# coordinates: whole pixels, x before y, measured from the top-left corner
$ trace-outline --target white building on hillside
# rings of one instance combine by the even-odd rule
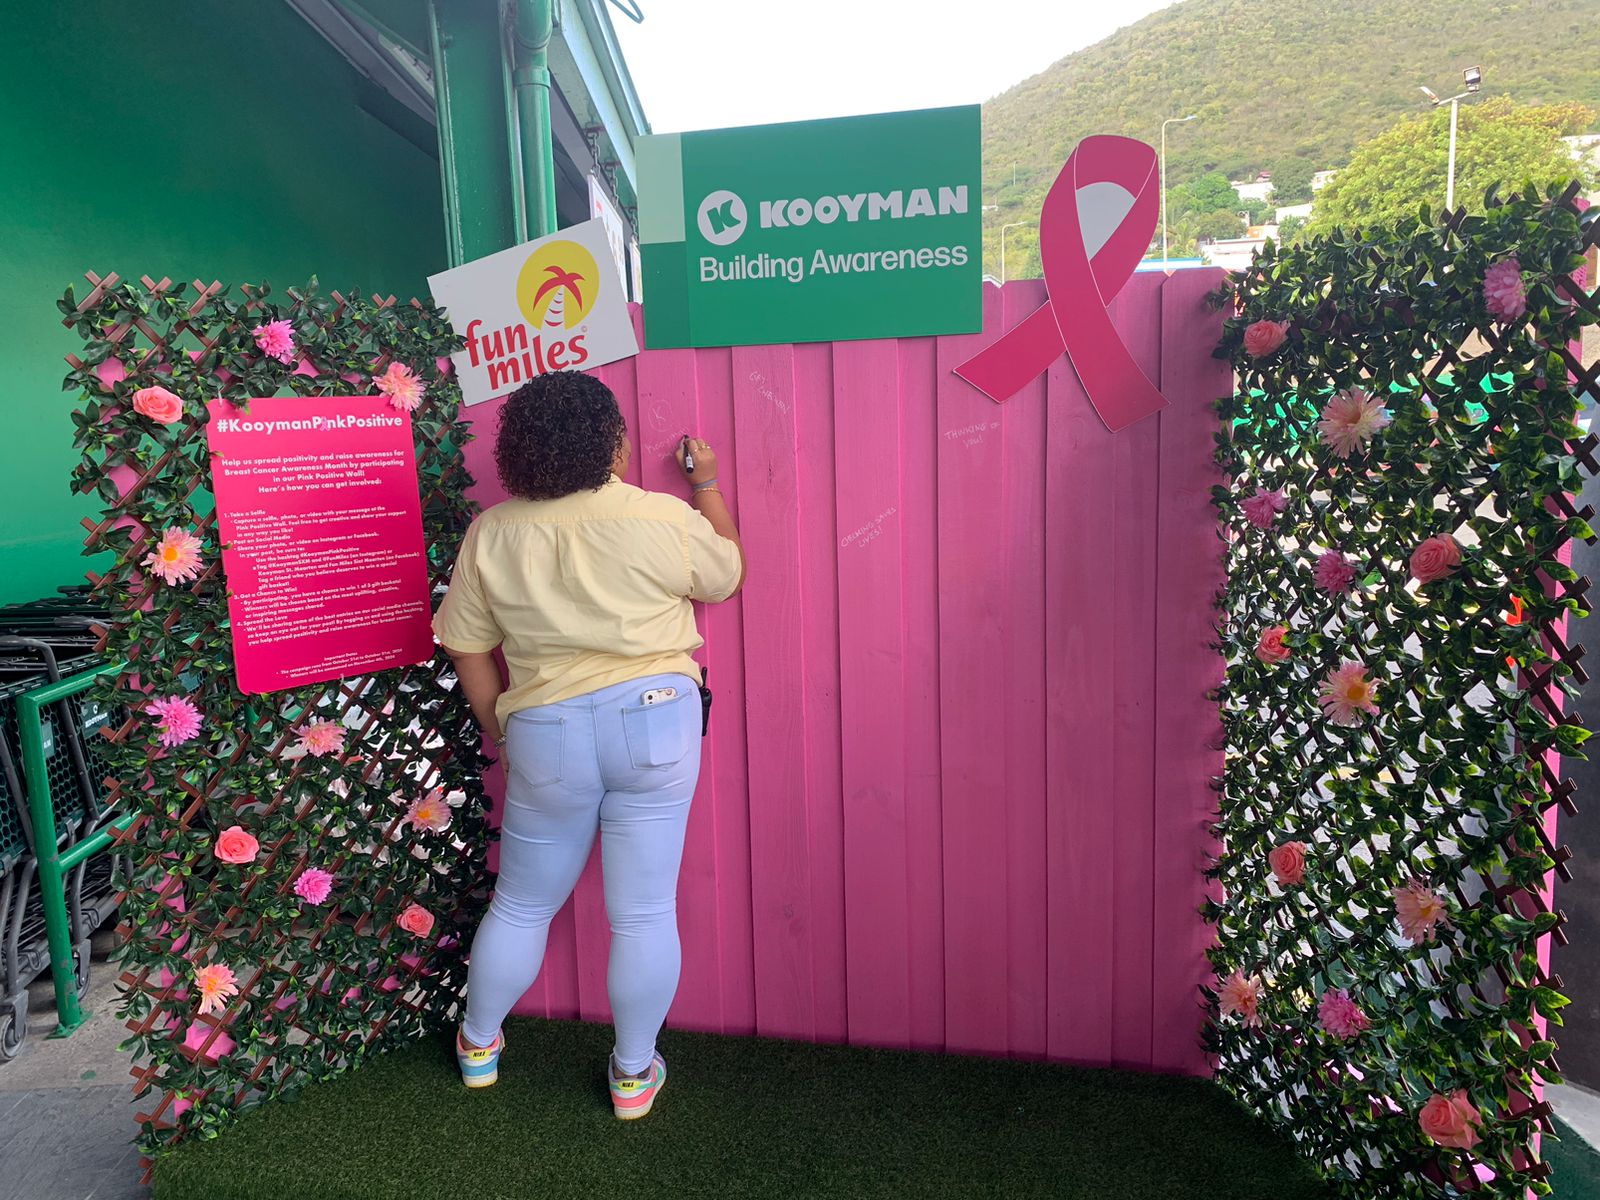
[[[1230,181],[1231,185],[1242,202],[1252,201],[1265,202],[1273,189],[1270,172],[1262,171],[1254,180]]]
[[[1337,169],[1314,171],[1310,183],[1311,190],[1315,192],[1320,190],[1333,180],[1338,173]]]
[[[1277,207],[1275,211],[1275,221],[1280,224],[1285,220],[1291,217],[1296,217],[1307,221],[1311,216],[1314,206],[1313,201],[1300,204]]]

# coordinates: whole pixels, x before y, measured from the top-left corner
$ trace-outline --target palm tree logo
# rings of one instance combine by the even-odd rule
[[[593,308],[599,292],[599,273],[593,255],[583,246],[572,241],[560,240],[541,245],[527,260],[519,273],[516,292],[519,306],[530,325],[554,331],[571,330],[584,320]]]
[[[554,329],[564,328],[565,323],[565,297],[569,295],[579,311],[583,310],[583,298],[579,285],[586,277],[582,274],[557,264],[546,266],[545,272],[551,277],[539,285],[534,298],[534,305],[536,309],[548,299],[548,306],[545,310],[544,326]]]

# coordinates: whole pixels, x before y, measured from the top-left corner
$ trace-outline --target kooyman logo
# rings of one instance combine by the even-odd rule
[[[701,203],[698,213],[698,226],[703,237],[710,243],[720,246],[731,244],[741,236],[747,224],[748,214],[744,201],[736,194],[727,190],[718,190],[707,195]]]
[[[521,267],[516,284],[517,306],[527,320],[484,334],[482,320],[470,320],[465,334],[470,365],[487,368],[490,388],[501,389],[552,371],[578,367],[590,357],[584,343],[587,317],[593,312],[600,294],[602,274],[592,254],[576,241],[556,240],[538,247]]]
[[[826,195],[814,198],[788,198],[759,201],[759,224],[762,229],[800,227],[816,222],[827,226],[841,220],[847,223],[964,214],[970,210],[967,185],[951,187],[898,189],[892,191]],[[707,194],[698,208],[697,223],[703,238],[715,246],[727,246],[738,240],[750,222],[746,202],[732,190],[720,189]]]

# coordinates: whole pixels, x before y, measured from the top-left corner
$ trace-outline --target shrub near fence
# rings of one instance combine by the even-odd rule
[[[459,343],[435,307],[304,290],[274,298],[265,287],[186,287],[145,279],[141,287],[89,275],[92,288],[80,302],[70,289],[59,306],[86,344],[64,386],[78,391],[76,487],[101,497],[105,519],[90,523],[85,553],[110,552],[113,560],[93,585],[117,615],[104,635],[106,653],[128,665],[99,691],[99,703],[135,713],[109,736],[109,798],[137,814],[124,840],[136,869],[123,910],[122,986],[146,1153],[224,1125],[243,1106],[343,1070],[373,1051],[414,1038],[450,1020],[464,974],[462,937],[476,919],[487,886],[479,737],[441,654],[428,663],[257,697],[236,688],[206,446],[207,401],[278,395],[376,394],[396,362],[425,387],[412,419],[431,581],[442,585],[470,516],[457,388],[446,357]]]
[[[1556,810],[1576,811],[1557,767],[1588,735],[1564,701],[1586,677],[1562,634],[1567,615],[1587,608],[1587,587],[1563,562],[1570,539],[1594,537],[1571,498],[1595,467],[1596,441],[1574,423],[1600,368],[1582,363],[1574,345],[1598,309],[1578,268],[1600,233],[1567,191],[1544,197],[1533,189],[1478,216],[1419,217],[1378,235],[1336,234],[1265,252],[1227,295],[1237,307],[1218,353],[1233,358],[1243,389],[1220,406],[1233,434],[1219,441],[1218,461],[1230,483],[1215,492],[1228,546],[1221,638],[1228,665],[1221,696],[1228,758],[1220,786],[1218,894],[1207,910],[1218,931],[1212,1041],[1224,1085],[1284,1129],[1352,1196],[1523,1195],[1551,1190],[1536,1140],[1550,1125],[1539,1085],[1559,1078],[1550,1031],[1566,1001],[1546,971],[1548,936],[1562,936],[1550,889],[1567,853],[1553,841]]]

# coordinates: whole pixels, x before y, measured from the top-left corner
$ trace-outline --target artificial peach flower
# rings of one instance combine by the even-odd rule
[[[265,355],[286,364],[296,361],[296,353],[293,324],[287,320],[278,320],[255,327],[252,331],[258,349]]]
[[[1377,714],[1375,682],[1368,678],[1366,668],[1358,662],[1344,662],[1326,676],[1318,699],[1326,717],[1337,724],[1351,726],[1359,724],[1362,713]]]
[[[1318,425],[1321,438],[1339,458],[1348,458],[1353,451],[1364,449],[1373,436],[1389,423],[1389,415],[1382,402],[1365,389],[1351,388],[1336,392],[1324,407]]]
[[[407,412],[413,411],[420,405],[426,385],[423,380],[402,363],[391,362],[384,374],[374,378],[374,385],[379,392],[387,396],[392,407]]]
[[[335,721],[322,720],[307,724],[296,731],[298,735],[298,749],[314,757],[320,757],[338,753],[343,750],[345,733],[343,727]]]
[[[435,923],[434,915],[419,904],[412,903],[400,914],[397,923],[400,927],[417,936],[424,937],[430,933]]]
[[[1246,328],[1243,339],[1245,351],[1251,358],[1261,358],[1272,354],[1285,343],[1290,326],[1288,321],[1283,322],[1262,319],[1254,322]]]
[[[1283,662],[1291,657],[1291,649],[1283,642],[1288,631],[1286,626],[1280,624],[1272,626],[1262,631],[1259,637],[1257,646],[1254,652],[1259,661],[1269,665]]]
[[[1319,1021],[1323,1028],[1333,1036],[1342,1040],[1348,1040],[1357,1036],[1370,1026],[1370,1020],[1357,1004],[1351,998],[1347,989],[1328,989],[1319,1001]]]
[[[214,854],[219,860],[232,864],[247,864],[254,861],[259,852],[259,841],[237,824],[224,830],[218,835],[214,847]]]
[[[1393,891],[1397,920],[1403,935],[1413,943],[1435,941],[1437,925],[1450,925],[1447,904],[1442,896],[1419,879],[1413,878],[1405,885]]]
[[[1434,1093],[1419,1112],[1419,1124],[1424,1134],[1437,1144],[1445,1147],[1471,1150],[1480,1140],[1481,1114],[1471,1102],[1465,1090],[1457,1089],[1448,1096]]]
[[[1306,866],[1306,844],[1298,841],[1290,841],[1277,846],[1268,853],[1267,858],[1270,869],[1279,884],[1287,886],[1297,885],[1303,882]]]
[[[1461,563],[1461,553],[1459,545],[1450,534],[1439,534],[1426,539],[1415,548],[1410,559],[1410,572],[1420,583],[1425,584],[1441,579],[1453,573]]]
[[[435,788],[423,796],[412,801],[407,810],[406,819],[415,829],[426,829],[433,832],[441,832],[448,828],[452,815],[451,808],[443,801],[443,789]]]
[[[1245,1026],[1256,1027],[1260,1025],[1259,1002],[1263,987],[1259,975],[1244,977],[1242,971],[1236,970],[1222,984],[1218,992],[1219,1010],[1222,1015],[1238,1015]]]
[[[195,981],[200,994],[199,1013],[206,1014],[225,1007],[226,1001],[237,995],[239,990],[234,972],[224,964],[213,963],[196,970]]]
[[[162,424],[170,424],[181,419],[184,410],[181,399],[166,388],[158,386],[151,386],[135,391],[132,402],[134,410],[141,415]]]
[[[193,580],[200,572],[200,540],[185,528],[168,527],[156,547],[143,561],[144,566],[169,585]]]
[[[164,697],[149,702],[146,706],[146,712],[157,718],[157,739],[160,745],[170,748],[191,740],[198,734],[201,724],[201,716],[196,706],[186,697]]]

